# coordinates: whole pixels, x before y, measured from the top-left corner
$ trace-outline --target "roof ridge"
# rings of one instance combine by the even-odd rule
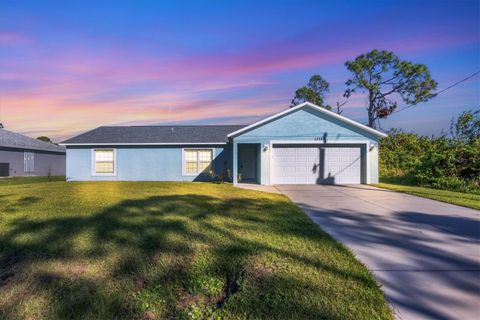
[[[102,126],[76,136],[61,142],[61,144],[88,143],[179,143],[183,144],[187,142],[195,143],[219,143],[223,144],[228,142],[227,134],[243,128],[247,125],[223,125],[172,125],[138,126]]]
[[[48,142],[31,137],[20,133],[14,132],[3,128],[0,130],[3,130],[11,134],[20,136],[24,138],[30,139],[35,142],[40,144],[51,145],[55,145],[54,143]]]
[[[36,150],[59,151],[64,151],[64,148],[52,142],[48,142],[44,141],[19,133],[8,130],[3,128],[0,131],[1,134],[3,131],[3,136],[5,140],[0,141],[0,146],[15,148],[19,148]]]
[[[239,126],[247,126],[247,124],[239,124],[223,125],[219,125],[210,124],[206,125],[127,125],[107,126],[101,126],[96,128],[115,128],[134,127],[220,127]]]

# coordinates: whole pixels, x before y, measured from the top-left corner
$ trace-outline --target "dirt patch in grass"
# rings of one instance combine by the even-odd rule
[[[211,306],[212,309],[218,309],[222,308],[226,301],[233,295],[238,292],[243,271],[238,272],[234,272],[227,276],[226,280],[221,292],[218,296],[207,296],[201,293],[192,293],[185,290],[179,290],[179,300],[177,306],[177,310],[183,310],[189,307],[197,305],[203,305],[203,304]]]
[[[157,315],[154,312],[150,311],[145,311],[143,314],[142,319],[145,320],[154,320],[158,319]]]
[[[148,279],[147,279],[143,277],[134,277],[133,281],[134,285],[133,289],[136,293],[137,292],[148,286]]]
[[[178,310],[183,310],[193,305],[202,304],[208,302],[208,298],[202,294],[197,294],[185,292],[184,290],[180,290],[178,302],[176,306]]]
[[[222,292],[219,298],[217,298],[216,305],[218,308],[222,308],[225,302],[233,295],[239,291],[241,278],[243,274],[243,271],[239,271],[237,272],[233,272],[228,275],[230,276],[227,276],[225,284],[222,290]]]
[[[68,269],[68,277],[73,280],[76,279],[77,279],[82,276],[86,272],[88,267],[85,265],[79,264],[81,265],[74,265],[69,268]]]

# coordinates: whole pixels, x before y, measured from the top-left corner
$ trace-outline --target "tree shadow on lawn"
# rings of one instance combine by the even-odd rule
[[[319,229],[290,202],[242,198],[224,199],[199,195],[170,195],[151,197],[139,200],[125,200],[116,205],[89,216],[65,216],[45,219],[24,218],[13,220],[5,234],[0,235],[0,294],[15,292],[7,301],[0,300],[0,315],[9,318],[22,318],[25,314],[25,304],[39,296],[43,297],[42,314],[45,318],[160,318],[185,317],[189,311],[204,318],[214,314],[234,318],[241,317],[272,318],[369,318],[378,311],[378,317],[390,315],[375,282],[367,271],[351,257],[348,251]],[[361,299],[354,296],[368,292]]]
[[[15,212],[19,210],[23,207],[26,206],[31,205],[41,200],[41,198],[40,197],[32,196],[26,196],[28,197],[23,197],[8,205],[2,210],[5,212],[10,213]],[[4,197],[8,197],[8,195],[3,195]],[[2,195],[0,195],[1,199]]]

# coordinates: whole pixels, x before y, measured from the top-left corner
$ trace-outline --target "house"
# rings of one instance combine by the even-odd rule
[[[64,176],[66,168],[66,151],[64,147],[56,145],[52,143],[42,141],[16,133],[0,128],[0,176]]]
[[[198,126],[129,126],[101,127],[67,140],[62,143],[67,149],[67,181],[90,180],[144,180],[167,181],[193,181],[212,180],[212,171],[217,175],[229,172],[234,184],[245,182],[268,185],[273,184],[354,184],[378,182],[378,140],[387,135],[325,109],[309,103],[304,103],[247,126],[220,125]]]

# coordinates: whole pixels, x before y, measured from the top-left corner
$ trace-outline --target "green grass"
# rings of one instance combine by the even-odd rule
[[[96,182],[71,183],[30,179],[23,184],[0,180],[0,318],[17,319],[168,319],[203,319],[392,319],[392,313],[371,273],[344,247],[322,231],[302,212],[284,196],[239,189],[226,184],[141,182]]]
[[[381,188],[388,189],[413,195],[431,199],[475,209],[480,210],[480,195],[478,194],[469,193],[452,191],[436,189],[424,187],[387,183],[378,183],[373,185]]]
[[[40,177],[32,176],[30,177],[14,177],[0,178],[0,187],[10,185],[28,184],[37,183],[51,182],[58,181],[65,181],[65,176],[54,176],[48,177],[44,176]]]

